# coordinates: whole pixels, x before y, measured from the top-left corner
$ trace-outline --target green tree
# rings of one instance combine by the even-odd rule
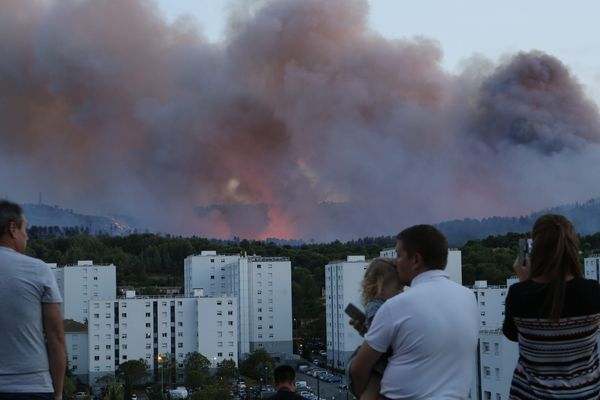
[[[245,376],[247,376],[258,381],[262,379],[266,382],[271,382],[272,373],[274,369],[275,363],[274,359],[270,356],[268,352],[262,348],[258,348],[248,356],[249,357],[240,364],[240,373]]]
[[[210,374],[209,370],[211,363],[205,356],[198,352],[191,352],[186,355],[184,362],[186,384],[193,388],[201,387],[209,378]]]
[[[234,361],[230,359],[228,360],[224,360],[218,364],[217,369],[216,375],[221,378],[226,382],[231,379],[236,377],[238,374],[238,370]]]
[[[134,385],[140,382],[141,379],[145,376],[148,366],[142,358],[138,360],[130,360],[124,363],[120,364],[118,368],[118,372],[119,376],[123,378],[125,385],[125,393],[128,398],[131,395],[133,386]]]

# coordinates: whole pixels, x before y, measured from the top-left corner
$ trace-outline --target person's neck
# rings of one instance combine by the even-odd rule
[[[544,284],[549,283],[553,280],[550,277],[546,276],[540,276],[532,278],[531,279],[532,281],[536,283],[540,283]],[[566,274],[564,278],[565,281],[569,281],[575,278],[574,277],[572,274]]]
[[[3,238],[0,238],[0,247],[5,247],[16,251],[16,248],[13,242],[9,240],[8,241],[5,237],[1,237]]]
[[[295,391],[295,385],[288,383],[282,383],[278,385],[277,386],[277,390],[292,391],[292,392]]]

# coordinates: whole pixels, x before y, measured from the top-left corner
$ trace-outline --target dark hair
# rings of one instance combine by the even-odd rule
[[[531,263],[530,278],[542,277],[548,279],[550,289],[547,301],[550,306],[549,318],[556,321],[560,318],[562,312],[565,293],[565,277],[570,274],[577,278],[582,276],[578,255],[579,241],[572,223],[562,215],[548,214],[538,218],[534,224],[532,233],[533,245],[530,257]]]
[[[286,365],[281,365],[276,367],[274,371],[274,377],[275,385],[286,383],[295,383],[295,372],[292,366]]]
[[[9,228],[10,223],[14,223],[20,228],[23,222],[23,211],[22,207],[17,204],[4,199],[0,199],[0,228],[1,230],[0,235],[5,234]]]
[[[409,257],[413,257],[418,252],[423,259],[425,266],[429,269],[445,269],[447,263],[448,253],[448,243],[446,238],[443,233],[433,226],[424,224],[410,227],[402,231],[397,235],[396,239],[402,242],[403,247]]]

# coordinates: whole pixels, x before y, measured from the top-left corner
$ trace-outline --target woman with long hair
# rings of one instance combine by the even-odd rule
[[[510,392],[510,399],[598,399],[600,395],[600,372],[597,345],[597,334],[600,322],[600,286],[597,281],[583,279],[579,261],[578,240],[573,224],[562,215],[543,215],[535,222],[532,233],[533,243],[531,254],[527,256],[525,267],[518,259],[513,266],[521,282],[511,285],[506,298],[503,330],[505,337],[519,343],[519,358],[514,371]]]

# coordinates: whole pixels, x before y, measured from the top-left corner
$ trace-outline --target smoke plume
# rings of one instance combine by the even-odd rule
[[[0,182],[4,195],[19,200],[34,199],[41,190],[52,202],[73,208],[127,214],[142,218],[150,228],[168,232],[223,237],[345,239],[368,235],[393,234],[409,224],[454,218],[525,213],[537,208],[598,196],[596,167],[600,159],[600,120],[598,109],[566,66],[553,56],[535,51],[508,56],[497,65],[475,57],[466,63],[463,73],[451,74],[441,68],[442,50],[432,38],[391,40],[374,33],[367,24],[367,0],[271,0],[254,9],[233,9],[225,40],[216,43],[206,40],[193,21],[181,19],[169,25],[151,1],[69,0],[58,1],[24,0],[0,3]]]

